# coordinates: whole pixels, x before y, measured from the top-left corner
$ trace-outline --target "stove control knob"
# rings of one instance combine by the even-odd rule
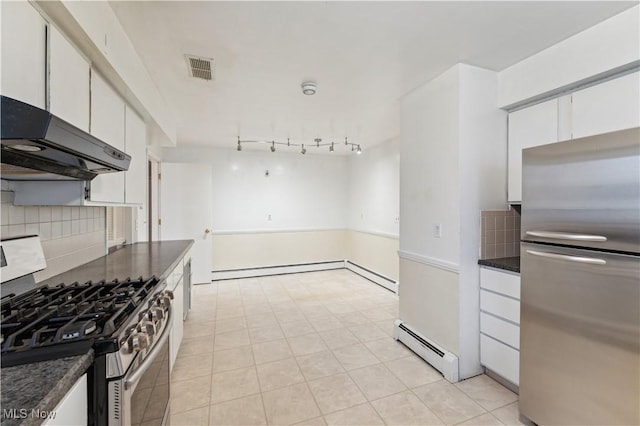
[[[147,348],[149,345],[149,335],[144,332],[136,332],[131,338],[130,347],[132,352],[137,352]]]
[[[154,322],[148,320],[144,320],[139,324],[142,332],[144,332],[149,336],[154,336],[156,333],[156,327]]]
[[[164,311],[168,310],[171,303],[171,297],[164,295],[163,295],[158,298],[158,304]]]
[[[163,308],[158,307],[154,307],[149,310],[149,316],[151,321],[155,323],[161,320],[165,317]]]
[[[169,297],[170,300],[173,300],[174,298],[174,296],[173,291],[169,290],[166,290],[162,292],[163,295]]]

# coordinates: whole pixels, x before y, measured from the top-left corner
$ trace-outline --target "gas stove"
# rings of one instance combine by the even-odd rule
[[[2,368],[84,354],[93,349],[94,361],[88,371],[89,425],[164,425],[168,416],[170,388],[169,373],[169,340],[172,322],[171,305],[173,295],[166,287],[166,282],[155,277],[63,284],[52,286],[37,286],[32,273],[47,267],[37,235],[23,238],[1,241],[0,250],[2,257],[2,291],[0,305],[0,339]]]
[[[165,302],[162,295],[151,296],[157,291],[158,280],[153,277],[148,279],[128,279],[120,281],[75,283],[68,285],[61,284],[53,287],[46,286],[37,288],[20,295],[8,295],[3,298],[0,306],[1,318],[2,366],[6,367],[86,353],[89,348],[93,348],[96,355],[117,352],[122,345],[132,344],[134,338],[139,332],[152,333],[158,328],[160,319],[149,308],[161,308]],[[129,327],[131,321],[141,323]]]

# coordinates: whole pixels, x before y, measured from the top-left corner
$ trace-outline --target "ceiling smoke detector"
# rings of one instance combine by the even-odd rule
[[[303,94],[308,95],[314,95],[316,92],[317,86],[315,82],[307,81],[309,82],[303,82],[301,86]]]
[[[201,79],[209,81],[213,80],[213,59],[209,58],[200,57],[191,55],[185,55],[188,63],[190,76],[192,77]]]

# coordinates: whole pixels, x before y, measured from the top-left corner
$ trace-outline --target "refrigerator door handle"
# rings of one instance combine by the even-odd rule
[[[526,235],[536,237],[556,239],[565,240],[575,241],[596,242],[607,242],[607,237],[599,235],[577,234],[556,232],[544,231],[526,231]]]
[[[536,251],[527,249],[526,252],[531,255],[567,261],[586,264],[599,265],[606,265],[607,262],[603,259],[587,257],[575,256],[564,255],[560,254]]]

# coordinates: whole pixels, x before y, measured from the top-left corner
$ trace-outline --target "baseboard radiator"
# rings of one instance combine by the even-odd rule
[[[345,268],[345,260],[339,260],[337,261],[319,262],[300,264],[260,267],[226,270],[222,270],[212,271],[212,281],[232,279],[247,278],[276,275],[320,271],[326,270],[341,269]]]
[[[398,283],[391,279],[380,274],[355,263],[349,260],[345,260],[345,268],[387,289],[395,293],[398,293]]]
[[[458,363],[458,357],[440,347],[414,330],[407,324],[400,320],[396,320],[394,330],[394,338],[401,342],[435,368],[442,373],[446,380],[452,383],[459,382]]]

